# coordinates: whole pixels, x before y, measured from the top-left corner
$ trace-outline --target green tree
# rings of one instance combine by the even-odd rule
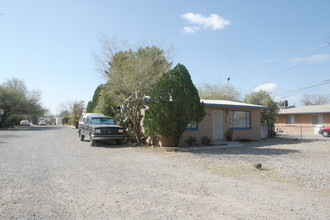
[[[74,125],[77,129],[78,127],[79,118],[82,116],[83,111],[85,108],[85,106],[84,101],[80,100],[81,101],[77,101],[73,103],[71,117],[71,121],[72,125]]]
[[[263,109],[261,112],[260,119],[262,123],[266,123],[266,124],[268,128],[268,137],[272,137],[275,135],[274,130],[274,126],[277,118],[277,114],[279,110],[279,108],[278,104],[274,101],[272,99],[269,93],[265,91],[261,90],[257,92],[252,92],[244,97],[244,102],[247,103],[266,106],[269,108],[267,109]]]
[[[145,96],[149,95],[152,87],[161,76],[161,74],[170,68],[171,64],[167,59],[163,50],[155,46],[150,47],[139,47],[136,51],[131,50],[119,51],[113,54],[108,62],[109,68],[104,72],[108,78],[105,88],[101,91],[99,102],[96,108],[102,112],[108,112],[117,116],[120,120],[121,124],[127,125],[132,132],[132,137],[138,144],[143,137],[141,125],[142,116],[141,113],[141,109],[143,106],[143,100]],[[122,108],[117,109],[117,105]]]
[[[161,78],[155,86],[151,94],[149,110],[146,113],[144,124],[147,133],[152,136],[158,134],[170,138],[173,142],[175,146],[179,145],[181,137],[187,126],[191,121],[200,122],[205,116],[204,104],[200,102],[200,98],[197,90],[192,81],[189,73],[184,65],[178,64],[172,69],[163,74]]]
[[[86,111],[87,112],[91,113],[95,111],[94,110],[98,103],[99,97],[101,92],[104,87],[104,85],[102,84],[98,86],[95,91],[93,97],[91,101],[89,101],[87,106]]]
[[[45,112],[40,103],[41,96],[39,92],[35,90],[29,91],[25,85],[24,81],[14,78],[7,81],[0,86],[0,127],[5,127],[5,122],[8,117],[12,115],[17,114],[41,115]]]
[[[60,115],[63,117],[67,117],[71,120],[67,121],[72,125],[77,126],[79,119],[81,116],[85,108],[85,104],[83,100],[76,100],[72,101],[68,101],[65,103],[61,103],[59,107]]]
[[[237,101],[241,100],[240,99],[240,92],[235,89],[231,84],[223,84],[222,85],[220,81],[212,83],[202,83],[198,85],[198,90],[201,98],[204,99],[224,100]]]
[[[122,121],[120,117],[118,117],[118,110],[117,108],[120,103],[123,99],[121,101],[120,97],[121,97],[118,93],[116,97],[115,91],[114,93],[112,86],[111,88],[107,82],[104,86],[104,87],[100,92],[99,98],[97,102],[97,104],[94,109],[94,112],[99,112],[117,119],[115,120],[120,122]]]

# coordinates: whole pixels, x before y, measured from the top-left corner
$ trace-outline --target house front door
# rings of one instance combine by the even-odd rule
[[[212,129],[213,133],[212,138],[214,140],[223,139],[223,110],[212,110]]]

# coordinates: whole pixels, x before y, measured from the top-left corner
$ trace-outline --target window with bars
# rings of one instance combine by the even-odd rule
[[[291,125],[295,124],[294,123],[294,115],[287,115],[286,118],[286,124]]]
[[[251,112],[249,111],[229,111],[230,121],[230,128],[237,129],[251,129]]]
[[[187,130],[198,130],[198,123],[195,121],[190,122],[187,126],[186,129]]]
[[[313,115],[313,124],[316,125],[323,125],[323,116],[321,115]]]

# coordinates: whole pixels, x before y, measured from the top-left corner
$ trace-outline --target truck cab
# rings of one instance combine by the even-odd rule
[[[115,141],[119,144],[121,144],[125,137],[125,129],[117,124],[113,118],[105,116],[100,113],[87,113],[81,117],[78,126],[78,130],[79,136],[81,141],[84,141],[85,137],[88,137],[91,146],[96,146],[96,141]]]

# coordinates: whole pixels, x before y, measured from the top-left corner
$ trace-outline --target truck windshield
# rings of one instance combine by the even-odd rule
[[[111,125],[115,125],[115,123],[113,119],[111,118],[92,118],[91,120],[91,124],[100,124]]]

